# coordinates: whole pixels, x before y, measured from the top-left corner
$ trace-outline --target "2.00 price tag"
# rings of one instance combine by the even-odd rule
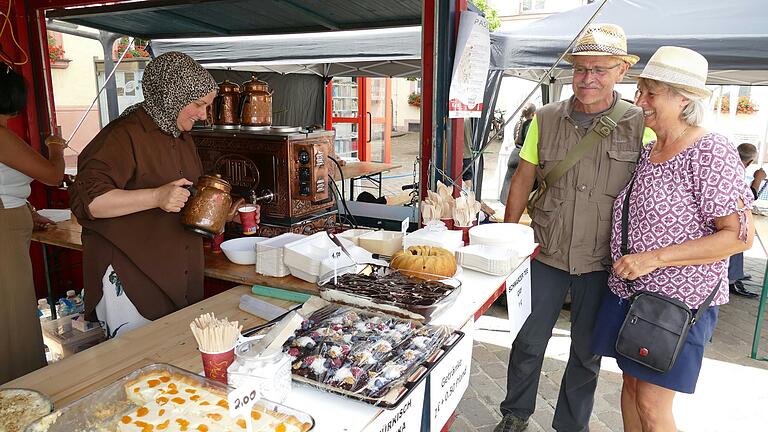
[[[246,423],[246,430],[252,431],[252,421],[251,412],[255,403],[260,399],[260,388],[256,380],[246,380],[236,389],[229,392],[228,395],[229,415],[235,420],[239,415],[243,417]]]

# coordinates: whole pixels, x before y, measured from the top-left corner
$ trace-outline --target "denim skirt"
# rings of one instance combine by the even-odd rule
[[[623,373],[649,383],[679,392],[692,394],[695,390],[702,363],[705,345],[711,338],[716,325],[719,307],[712,305],[690,329],[685,343],[672,367],[667,372],[661,373],[651,369],[617,353],[615,347],[619,331],[628,312],[630,301],[617,296],[609,289],[604,296],[600,307],[593,332],[592,350],[595,355],[614,357]]]

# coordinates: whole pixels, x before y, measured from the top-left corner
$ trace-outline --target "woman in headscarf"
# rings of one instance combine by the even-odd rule
[[[216,83],[210,74],[189,56],[178,52],[168,52],[151,61],[145,69],[142,82],[145,101],[128,108],[119,118],[109,124],[91,141],[78,158],[78,174],[72,190],[71,207],[83,227],[82,238],[86,313],[93,319],[93,312],[107,327],[110,336],[138,327],[202,299],[204,262],[201,236],[183,230],[179,214],[190,194],[183,186],[192,185],[204,172],[190,132],[195,121],[206,119],[206,109],[216,96]]]

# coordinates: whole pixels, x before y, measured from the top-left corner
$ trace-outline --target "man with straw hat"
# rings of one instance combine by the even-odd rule
[[[505,222],[518,222],[527,205],[530,210],[535,237],[541,248],[531,267],[532,298],[531,313],[512,346],[509,359],[506,397],[500,406],[503,417],[494,432],[524,431],[535,408],[537,389],[546,347],[566,296],[571,294],[571,345],[569,358],[562,380],[552,427],[559,431],[587,431],[593,404],[601,358],[590,353],[592,330],[601,297],[607,289],[612,204],[616,196],[628,182],[640,153],[644,127],[642,111],[621,99],[613,87],[640,58],[628,53],[625,33],[621,27],[610,24],[592,24],[579,38],[572,51],[564,57],[573,67],[573,96],[567,100],[548,104],[537,111],[520,152],[521,161],[513,177],[506,203]],[[540,186],[528,201],[535,179]]]

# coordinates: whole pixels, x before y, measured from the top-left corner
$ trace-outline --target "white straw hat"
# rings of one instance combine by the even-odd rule
[[[575,56],[613,56],[633,65],[639,60],[639,56],[627,54],[627,39],[624,31],[620,26],[612,24],[593,24],[587,28],[576,43],[571,53],[564,56],[565,60],[572,64]]]
[[[712,92],[705,85],[708,72],[708,62],[704,56],[688,48],[672,46],[661,46],[652,56],[639,77],[658,81],[676,88],[682,89],[702,98],[708,98]]]

